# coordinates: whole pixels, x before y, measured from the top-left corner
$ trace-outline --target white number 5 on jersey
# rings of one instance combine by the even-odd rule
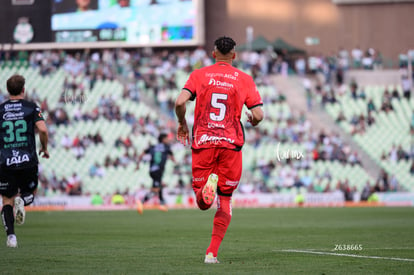
[[[219,109],[219,114],[217,115],[216,113],[212,112],[210,112],[210,119],[214,121],[222,121],[225,117],[226,110],[226,106],[224,103],[217,101],[220,100],[227,100],[228,96],[227,94],[213,93],[212,94],[211,101],[211,105],[214,109],[215,108]]]

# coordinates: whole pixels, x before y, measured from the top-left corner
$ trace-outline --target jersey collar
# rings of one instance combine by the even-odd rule
[[[215,63],[215,65],[222,66],[230,66],[232,65],[228,63],[223,61],[219,61]]]

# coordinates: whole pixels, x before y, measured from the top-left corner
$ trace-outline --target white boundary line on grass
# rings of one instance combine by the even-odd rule
[[[315,251],[305,250],[289,249],[287,250],[274,250],[272,251],[276,252],[299,253],[323,255],[336,256],[350,257],[359,258],[378,259],[385,260],[401,261],[410,262],[414,262],[414,259],[407,258],[387,257],[375,256],[361,255],[349,254],[339,253],[327,252]]]

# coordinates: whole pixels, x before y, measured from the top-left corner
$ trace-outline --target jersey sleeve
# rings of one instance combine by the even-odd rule
[[[190,99],[191,101],[195,100],[196,96],[197,85],[196,76],[196,71],[195,71],[191,73],[188,79],[183,88],[185,90],[192,94]]]
[[[44,122],[44,118],[41,112],[41,110],[39,106],[35,105],[34,120],[35,124],[38,121],[43,120]]]
[[[255,84],[252,78],[248,78],[248,82],[246,86],[247,87],[247,91],[245,105],[246,105],[249,110],[258,106],[262,106],[263,104],[262,100],[256,85]]]

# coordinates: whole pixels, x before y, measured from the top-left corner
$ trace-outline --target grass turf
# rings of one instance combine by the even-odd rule
[[[414,274],[414,262],[383,259],[357,258],[287,252],[280,250],[293,249],[372,256],[414,259],[414,208],[275,208],[271,209],[234,209],[232,221],[219,252],[220,265],[207,265],[203,263],[205,250],[209,244],[214,210],[203,212],[199,210],[171,210],[166,213],[155,210],[146,211],[142,217],[133,211],[87,212],[28,212],[24,226],[16,226],[19,248],[13,249],[5,247],[5,233],[0,240],[0,266],[2,274],[78,274],[82,273],[95,274],[356,274]],[[362,250],[354,251],[334,251],[336,245],[362,245]]]

